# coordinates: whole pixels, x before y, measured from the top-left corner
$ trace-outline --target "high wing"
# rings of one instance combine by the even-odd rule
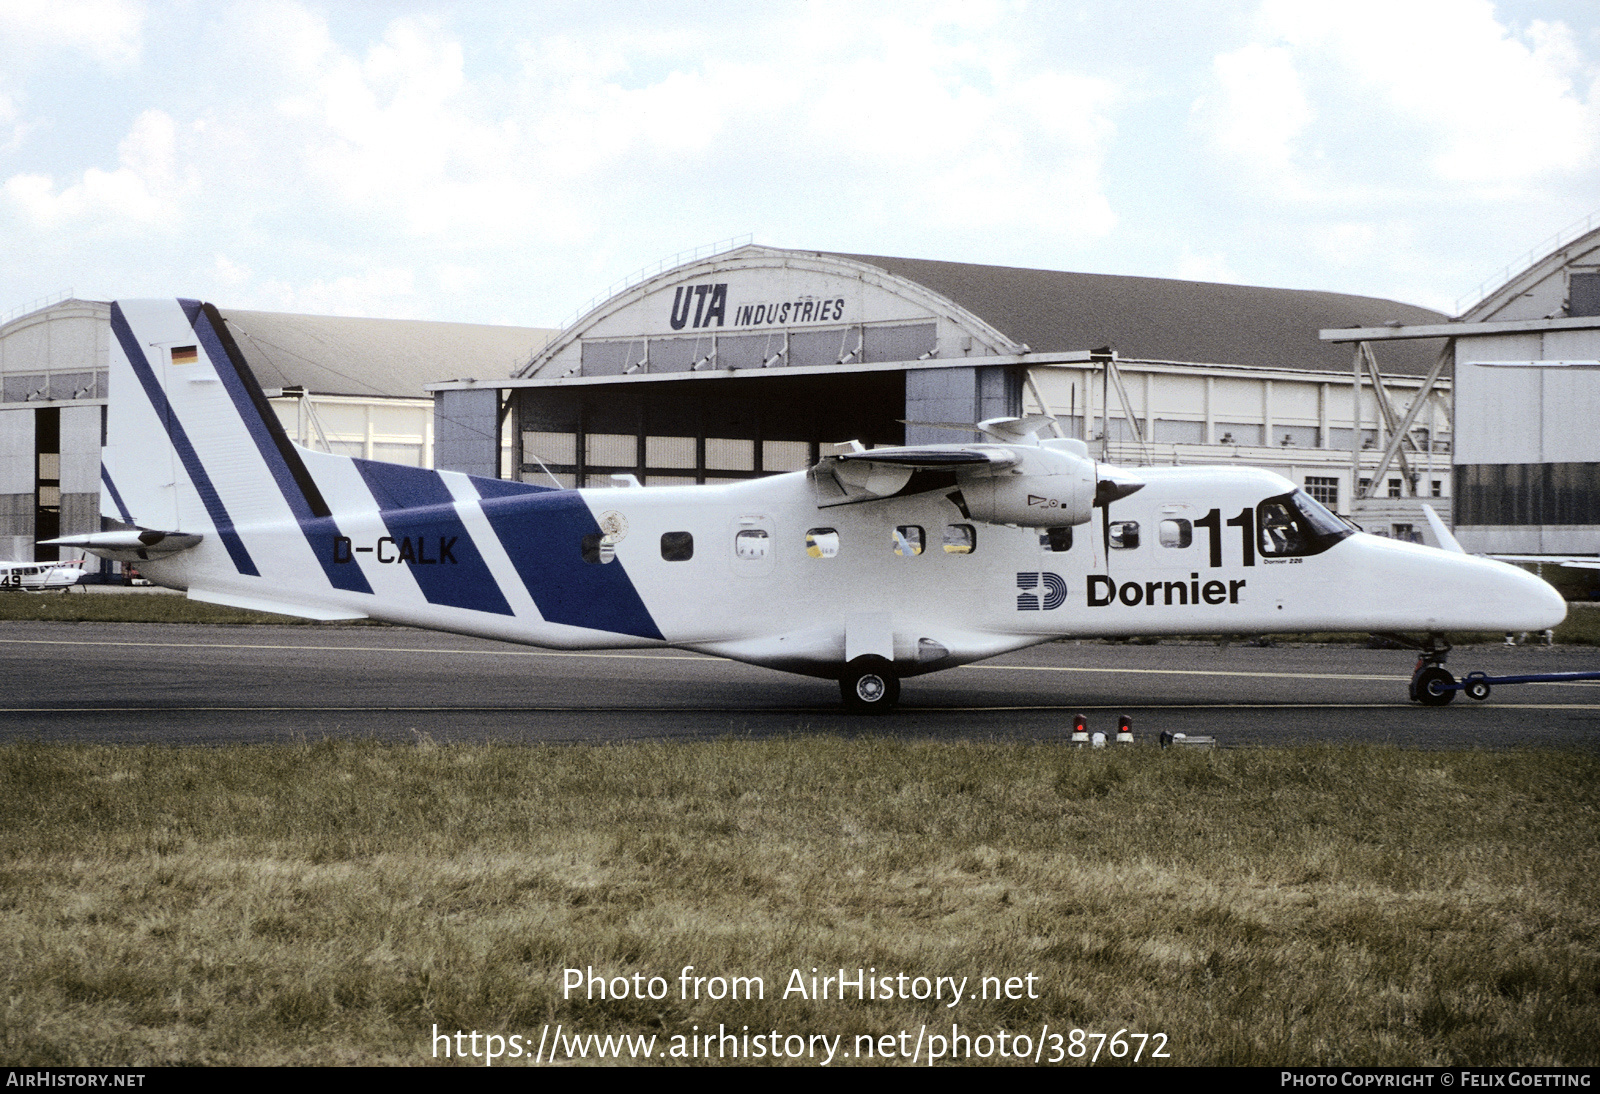
[[[989,523],[1040,528],[1080,525],[1090,520],[1093,508],[1133,493],[1145,485],[1137,475],[1093,462],[1083,441],[1071,439],[1037,439],[1035,419],[995,419],[978,425],[989,435],[1018,438],[1010,443],[941,444],[853,451],[825,456],[809,474],[819,509],[942,490],[969,518]]]

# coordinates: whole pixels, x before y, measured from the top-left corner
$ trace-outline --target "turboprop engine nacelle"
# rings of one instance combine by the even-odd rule
[[[997,474],[961,477],[961,492],[971,518],[990,523],[1042,528],[1084,524],[1091,518],[1097,487],[1096,465],[1087,457],[1053,448],[1015,448],[1019,458],[1015,465]]]

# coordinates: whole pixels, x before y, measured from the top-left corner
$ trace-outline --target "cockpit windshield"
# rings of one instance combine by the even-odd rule
[[[1342,539],[1353,533],[1349,526],[1302,490],[1264,500],[1257,506],[1257,522],[1260,554],[1267,557],[1294,557],[1314,555],[1325,551]]]

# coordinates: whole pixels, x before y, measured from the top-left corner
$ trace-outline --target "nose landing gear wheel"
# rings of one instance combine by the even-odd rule
[[[898,702],[900,688],[898,678],[890,661],[874,656],[862,656],[849,663],[840,679],[841,694],[846,710],[851,713],[866,714],[887,714]]]
[[[1455,679],[1449,671],[1439,666],[1433,665],[1424,668],[1414,676],[1412,687],[1414,698],[1424,705],[1441,706],[1450,703],[1456,695]]]

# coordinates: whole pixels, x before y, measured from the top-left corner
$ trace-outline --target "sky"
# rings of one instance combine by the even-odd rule
[[[433,3],[0,0],[0,315],[68,289],[83,299],[186,295],[233,308],[558,327],[643,268],[733,237],[779,247],[1335,291],[1391,298],[1455,314],[1586,220],[1600,228],[1600,5],[1591,0],[1483,0],[915,2]]]

